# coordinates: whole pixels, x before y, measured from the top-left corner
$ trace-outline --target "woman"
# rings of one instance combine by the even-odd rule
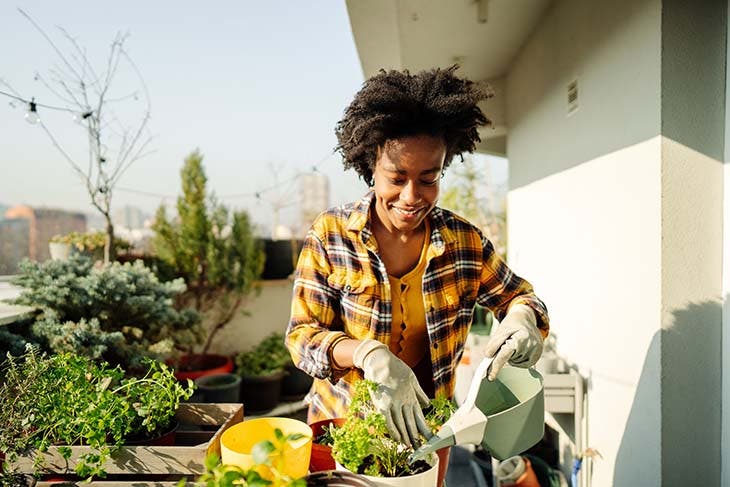
[[[473,151],[479,139],[477,128],[490,123],[476,104],[488,96],[472,82],[454,75],[455,67],[416,73],[385,71],[367,80],[335,128],[345,169],[353,168],[372,188],[359,202],[332,209],[320,215],[307,235],[296,270],[291,317],[285,338],[295,364],[316,379],[309,396],[309,422],[346,415],[352,383],[364,377],[379,384],[372,400],[385,416],[392,437],[412,446],[420,435],[430,436],[421,410],[436,393],[453,397],[456,367],[463,351],[475,303],[489,308],[501,322],[485,352],[495,357],[488,375],[491,381],[506,362],[528,368],[538,360],[549,328],[546,309],[528,282],[515,275],[496,254],[490,241],[466,220],[437,206],[441,176],[455,155]]]

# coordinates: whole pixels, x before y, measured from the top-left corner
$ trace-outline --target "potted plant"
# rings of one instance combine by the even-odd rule
[[[346,420],[345,418],[332,418],[318,421],[310,424],[313,435],[313,440],[311,457],[310,462],[310,471],[313,472],[332,470],[336,467],[331,451],[334,440],[333,435],[333,431],[344,424]]]
[[[278,339],[276,333],[267,337],[251,350],[242,352],[236,355],[235,360],[237,368],[237,372],[241,377],[241,399],[248,411],[255,412],[261,412],[270,410],[278,404],[281,396],[281,383],[285,373],[284,368],[286,361],[290,359],[287,351],[285,355],[279,351],[275,343]]]
[[[260,487],[324,487],[333,486],[374,487],[373,483],[359,476],[346,471],[336,471],[312,472],[301,478],[292,478],[287,475],[277,462],[281,458],[286,444],[299,439],[297,434],[286,435],[278,428],[274,430],[275,440],[264,440],[254,445],[252,449],[254,464],[249,468],[243,468],[239,466],[221,463],[217,455],[213,454],[206,458],[206,472],[196,479],[196,484],[208,487],[226,487],[237,486]],[[184,479],[178,483],[178,487],[184,487],[188,485]]]
[[[388,435],[384,416],[373,405],[370,398],[377,385],[373,381],[361,380],[355,384],[351,403],[345,422],[342,426],[331,431],[333,439],[332,454],[338,465],[352,472],[363,475],[377,485],[404,486],[419,485],[437,485],[438,475],[438,457],[434,454],[426,461],[419,461],[411,465],[408,460],[413,450],[403,444],[392,439]],[[434,399],[425,412],[427,420],[434,431],[449,417],[454,408],[452,403],[447,398]]]
[[[104,464],[130,437],[147,438],[169,428],[180,401],[192,394],[192,383],[185,388],[175,379],[170,369],[160,362],[149,360],[147,373],[141,377],[127,377],[122,369],[75,354],[67,353],[48,356],[29,346],[22,357],[9,356],[2,365],[2,382],[0,386],[0,425],[0,450],[5,454],[4,475],[14,475],[14,462],[22,455],[30,455],[33,459],[33,474],[41,473],[44,467],[44,454],[53,445],[57,445],[58,452],[67,462],[71,456],[71,445],[86,445],[91,449],[80,457],[74,466],[75,474],[88,478],[105,476]]]
[[[64,261],[69,258],[71,251],[71,245],[69,235],[54,235],[49,241],[49,251],[51,259]]]
[[[143,372],[142,361],[146,357],[162,360],[175,349],[200,340],[202,333],[199,315],[192,310],[178,311],[174,305],[175,299],[187,289],[182,279],[162,283],[154,273],[141,262],[96,265],[86,256],[73,255],[66,261],[35,262],[27,260],[20,263],[20,273],[11,283],[22,288],[22,294],[10,303],[31,306],[41,311],[22,332],[25,339],[40,344],[43,349],[56,353],[69,352],[119,365],[129,373]]]
[[[249,294],[258,289],[256,284],[264,266],[264,254],[260,243],[254,236],[253,226],[246,211],[231,211],[208,195],[206,187],[207,180],[202,162],[204,156],[198,151],[194,151],[186,159],[181,171],[182,193],[177,202],[177,217],[168,219],[165,207],[161,205],[155,217],[153,247],[158,259],[176,271],[176,276],[183,279],[188,288],[176,300],[177,309],[191,308],[203,316],[205,332],[202,338],[202,348],[196,352],[194,345],[178,348],[178,354],[173,363],[178,377],[194,379],[202,375],[233,371],[233,364],[229,357],[209,353],[215,335],[244,310],[245,301]]]
[[[49,250],[51,253],[51,258],[55,260],[66,260],[71,253],[79,253],[91,258],[95,261],[104,260],[104,247],[106,242],[107,236],[106,232],[100,231],[96,232],[73,232],[63,235],[54,235],[49,242]],[[122,238],[114,237],[114,247],[115,251],[131,249],[131,244]]]
[[[202,395],[202,402],[217,403],[237,403],[240,401],[241,383],[241,378],[238,374],[232,373],[215,373],[217,374],[206,375],[196,378],[194,382],[197,387],[197,391]]]
[[[274,332],[263,339],[258,346],[264,354],[268,353],[270,355],[272,362],[282,364],[285,373],[281,382],[281,401],[292,401],[302,399],[310,389],[313,382],[313,378],[296,367],[293,363],[289,352],[285,345],[285,338],[283,333]]]

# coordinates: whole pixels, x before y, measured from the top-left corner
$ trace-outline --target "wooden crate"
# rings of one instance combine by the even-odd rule
[[[104,468],[108,474],[131,474],[136,476],[153,475],[199,475],[205,471],[205,458],[213,452],[220,456],[220,437],[227,428],[243,420],[243,405],[235,403],[228,404],[182,403],[176,413],[176,417],[180,423],[174,446],[124,446],[105,463]],[[48,452],[44,453],[44,469],[50,472],[73,472],[74,465],[80,455],[89,452],[89,446],[71,446],[72,454],[68,463],[61,457],[56,447],[50,447]],[[19,472],[33,473],[33,455],[28,455],[19,458],[14,464]]]

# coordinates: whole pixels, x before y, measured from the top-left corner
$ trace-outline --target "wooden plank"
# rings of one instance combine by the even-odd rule
[[[175,416],[181,424],[180,435],[185,444],[180,445],[177,439],[175,446],[124,446],[105,463],[104,467],[108,474],[133,474],[138,476],[149,474],[202,474],[205,470],[205,458],[213,452],[220,456],[220,435],[231,426],[243,420],[243,405],[235,403],[223,404],[182,403]],[[48,452],[42,454],[44,458],[44,466],[48,471],[61,473],[71,471],[80,456],[92,450],[86,446],[71,446],[72,455],[68,462],[61,457],[56,446],[51,446]],[[19,472],[33,473],[33,453],[19,458],[14,464]],[[200,430],[209,426],[218,426],[214,431]],[[191,439],[195,444],[190,444]]]
[[[171,480],[157,480],[141,477],[137,478],[131,478],[128,480],[94,480],[88,483],[82,480],[40,480],[36,482],[35,487],[71,487],[75,486],[80,487],[177,487],[179,481]],[[199,487],[201,485],[186,479],[185,487]]]

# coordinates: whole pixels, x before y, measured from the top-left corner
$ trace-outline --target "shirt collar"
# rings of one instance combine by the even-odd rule
[[[371,188],[354,206],[347,223],[347,229],[361,234],[361,238],[362,242],[367,244],[372,235],[370,217],[370,209],[375,198],[374,192]],[[448,227],[444,211],[438,207],[434,207],[427,217],[431,225],[431,245],[438,255],[443,253],[446,245],[449,245],[457,239],[454,234]]]

